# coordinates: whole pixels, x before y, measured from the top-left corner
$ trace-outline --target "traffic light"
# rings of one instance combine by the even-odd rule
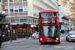
[[[26,24],[26,28],[30,27],[28,26],[30,25]]]
[[[22,27],[25,28],[25,24],[26,26],[25,22]]]
[[[19,24],[17,24],[18,29],[19,28]]]

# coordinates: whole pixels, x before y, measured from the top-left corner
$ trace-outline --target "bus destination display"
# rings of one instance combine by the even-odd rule
[[[44,20],[46,21],[41,21],[41,24],[55,24],[56,22],[56,20]]]

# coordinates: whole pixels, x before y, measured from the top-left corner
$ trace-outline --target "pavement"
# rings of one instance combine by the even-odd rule
[[[27,38],[29,39],[23,38],[17,38],[16,40],[12,40],[11,42],[11,40],[4,42],[2,42],[2,45],[7,45],[15,43],[24,42],[22,41],[32,40],[32,37]]]

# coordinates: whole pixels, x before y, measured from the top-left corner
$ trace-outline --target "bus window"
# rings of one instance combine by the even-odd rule
[[[58,17],[58,13],[56,12],[52,13],[41,13],[39,16],[39,18],[53,18]]]

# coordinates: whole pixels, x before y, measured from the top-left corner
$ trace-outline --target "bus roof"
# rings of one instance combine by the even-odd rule
[[[46,13],[55,12],[59,12],[56,10],[44,10],[39,12],[40,13]]]

